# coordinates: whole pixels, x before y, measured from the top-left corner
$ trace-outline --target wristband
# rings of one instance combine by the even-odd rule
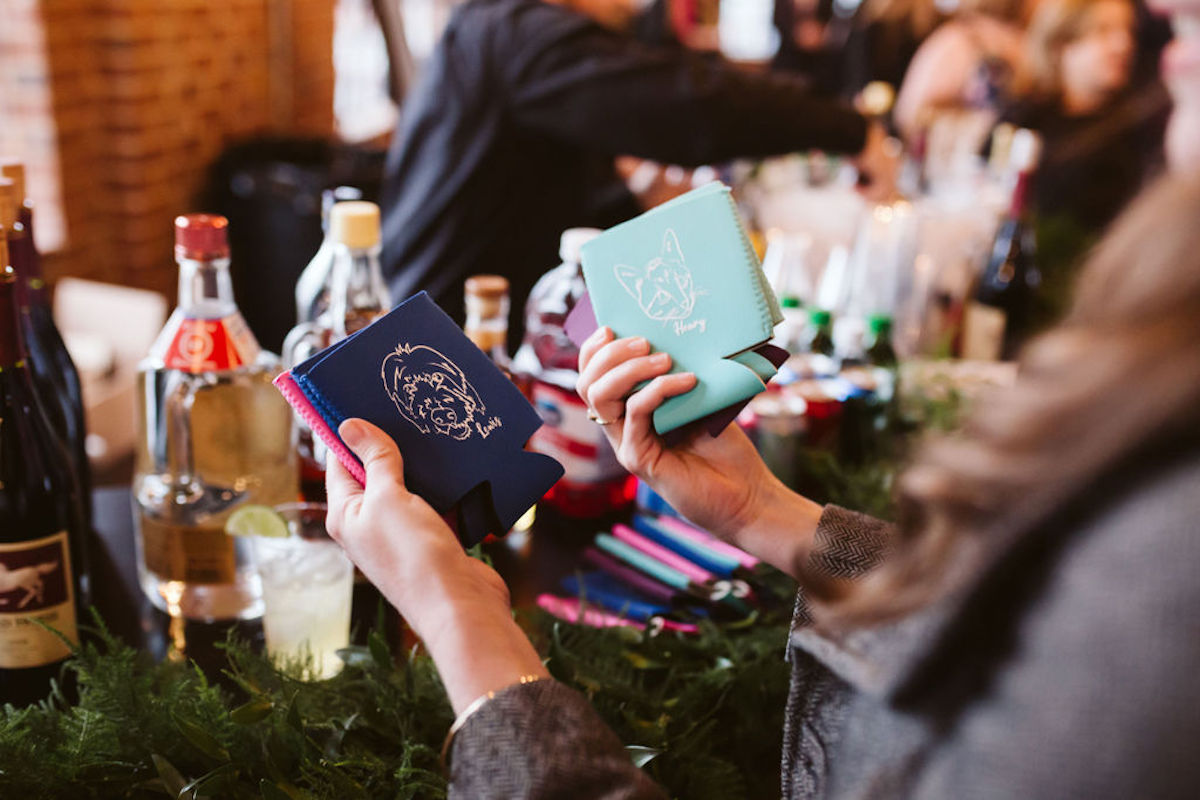
[[[444,766],[448,768],[449,764],[449,756],[454,738],[460,729],[465,726],[469,719],[499,693],[516,686],[530,684],[548,679],[548,676],[532,674],[523,675],[514,683],[497,690],[490,691],[472,701],[455,719],[447,734],[442,747],[440,757]]]

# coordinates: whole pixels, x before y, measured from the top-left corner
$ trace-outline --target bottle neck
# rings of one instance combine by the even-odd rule
[[[16,295],[19,307],[26,307],[42,299],[45,286],[39,255],[36,250],[33,237],[32,209],[24,205],[19,211],[16,225],[8,233],[8,241],[11,265],[16,273],[17,279]]]
[[[15,281],[6,281],[0,273],[0,371],[6,371],[15,367],[24,359],[19,336],[18,311],[16,302]]]
[[[334,332],[340,338],[353,334],[390,309],[390,296],[383,278],[379,258],[381,249],[378,245],[368,248],[351,248],[339,243],[335,247],[330,294],[330,310]]]
[[[466,317],[463,328],[466,336],[494,360],[503,364],[508,358],[507,346],[509,303],[509,296],[483,297],[468,294],[466,298]]]
[[[1024,218],[1029,208],[1033,190],[1033,171],[1024,171],[1017,174],[1008,216],[1014,220]]]
[[[183,259],[179,261],[180,270],[178,300],[178,306],[185,316],[191,318],[216,319],[225,317],[237,311],[229,268],[230,260],[225,258],[210,260],[199,260]]]

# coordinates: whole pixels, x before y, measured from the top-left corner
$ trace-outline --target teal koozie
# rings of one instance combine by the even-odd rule
[[[728,186],[712,182],[607,231],[582,247],[582,266],[598,324],[610,327],[618,337],[643,336],[655,349],[672,355],[674,372],[694,372],[698,378],[697,388],[684,395],[669,399],[654,414],[654,425],[661,435],[750,398],[764,390],[776,370],[773,364],[752,350],[771,339],[774,326],[783,320],[781,311],[736,212]]]

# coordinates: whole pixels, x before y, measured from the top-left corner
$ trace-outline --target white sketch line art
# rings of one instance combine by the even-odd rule
[[[503,425],[498,417],[487,418],[486,408],[479,394],[456,364],[437,350],[428,346],[402,343],[383,360],[381,375],[386,391],[403,418],[424,434],[432,433],[463,441],[476,434],[484,439]]]
[[[4,565],[0,563],[0,594],[6,594],[15,590],[20,590],[25,593],[17,602],[16,608],[23,609],[32,602],[42,603],[44,596],[44,585],[43,576],[51,574],[59,568],[59,561],[53,561],[11,570]]]
[[[693,282],[692,274],[686,263],[673,229],[666,229],[660,253],[641,268],[621,264],[614,267],[617,279],[623,287],[637,302],[643,313],[652,320],[668,322],[687,319],[693,313],[698,293]]]

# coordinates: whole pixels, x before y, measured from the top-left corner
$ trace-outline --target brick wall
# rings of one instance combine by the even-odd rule
[[[333,135],[333,82],[332,59],[333,0],[6,0],[0,32],[0,141],[0,151],[18,155],[30,163],[31,192],[39,205],[39,241],[52,251],[46,260],[50,277],[73,275],[174,293],[175,273],[171,250],[173,216],[191,210],[209,166],[228,144],[260,134]]]

